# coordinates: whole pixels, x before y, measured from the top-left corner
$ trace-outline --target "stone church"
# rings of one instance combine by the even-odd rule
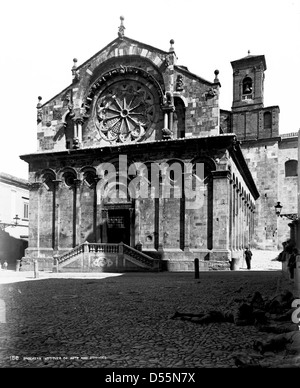
[[[194,259],[198,257],[201,269],[218,268],[229,268],[231,258],[240,258],[246,245],[276,244],[278,220],[272,207],[279,198],[276,192],[283,187],[277,177],[278,153],[289,155],[293,137],[282,139],[278,136],[278,107],[263,108],[263,83],[266,66],[264,56],[251,56],[232,62],[234,90],[232,111],[221,110],[219,106],[220,80],[216,69],[212,81],[205,80],[177,63],[173,39],[167,52],[125,37],[122,17],[117,38],[79,67],[75,58],[72,70],[72,83],[45,104],[40,96],[37,108],[37,129],[38,149],[36,153],[21,156],[29,165],[30,198],[29,225],[29,244],[22,262],[22,269],[31,269],[36,261],[40,270],[73,271],[123,271],[146,270],[193,271]]]

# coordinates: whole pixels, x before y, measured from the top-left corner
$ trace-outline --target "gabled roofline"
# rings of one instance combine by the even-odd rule
[[[79,69],[81,68],[87,64],[93,59],[99,55],[104,51],[110,46],[114,45],[116,42],[120,42],[127,41],[131,43],[141,45],[148,49],[157,51],[162,54],[165,55],[169,54],[169,52],[159,49],[155,47],[133,39],[127,37],[123,37],[122,39],[118,37],[109,43],[103,48],[87,60],[79,66],[76,68]]]
[[[155,47],[133,39],[126,37],[120,38],[118,37],[112,41],[99,51],[87,60],[77,67],[77,70],[79,70],[89,63],[91,61],[98,56],[110,46],[112,46],[116,43],[118,42],[120,43],[124,41],[124,40],[131,43],[143,46],[145,48],[159,52],[160,54],[167,55],[169,54],[169,52],[159,49]],[[43,107],[46,105],[61,94],[65,92],[70,88],[72,87],[73,83],[70,83],[68,86],[40,106]]]
[[[218,81],[217,83],[209,81],[191,72],[185,67],[179,65],[175,65],[174,67],[176,71],[182,72],[189,75],[198,80],[211,86],[213,85],[217,85],[221,86],[221,85]]]

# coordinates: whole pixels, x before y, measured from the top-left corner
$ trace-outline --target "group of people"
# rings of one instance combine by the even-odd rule
[[[289,271],[290,279],[294,279],[294,271],[296,267],[296,258],[299,254],[298,250],[295,246],[291,241],[292,240],[288,240],[282,243],[283,249],[280,253],[277,259],[279,261],[283,263],[283,268],[285,268]]]

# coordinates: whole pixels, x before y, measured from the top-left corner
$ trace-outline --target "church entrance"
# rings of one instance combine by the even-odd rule
[[[107,243],[118,243],[122,242],[125,244],[130,245],[130,213],[129,209],[108,209],[107,226]]]

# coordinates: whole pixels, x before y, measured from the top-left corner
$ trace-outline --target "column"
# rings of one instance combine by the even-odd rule
[[[54,230],[53,240],[53,244],[54,254],[57,254],[59,249],[59,234],[60,214],[60,210],[59,191],[61,180],[55,180],[53,181],[54,185],[54,217],[53,215],[54,221],[54,226],[53,230]]]
[[[184,242],[184,251],[189,251],[190,249],[190,219],[191,217],[189,213],[188,215],[188,211],[185,212],[185,216],[184,223],[185,221],[184,230],[184,235],[185,233]]]
[[[136,210],[135,208],[131,208],[129,209],[130,217],[130,246],[133,247],[139,242],[140,242],[140,217],[139,200],[135,201]]]
[[[245,200],[243,196],[241,196],[241,215],[242,219],[241,228],[241,247],[243,250],[244,246],[244,242],[245,228],[245,208],[244,206]]]
[[[168,114],[166,111],[164,114],[164,128],[168,129]]]
[[[236,185],[234,182],[232,186],[232,191],[233,195],[232,200],[233,204],[232,209],[232,250],[236,250]]]
[[[233,181],[234,180],[230,179],[229,194],[229,247],[232,251],[233,247]]]
[[[239,195],[239,190],[237,186],[236,188],[236,223],[235,227],[236,233],[236,250],[239,250],[239,219],[240,213],[239,204],[239,200],[240,196]]]
[[[163,251],[164,247],[164,208],[165,200],[163,196],[163,185],[166,181],[164,172],[161,172],[161,175],[159,181],[159,196],[158,201],[159,205],[158,210],[158,249],[159,251]]]
[[[82,143],[82,122],[80,121],[78,121],[77,126],[78,126],[77,130],[78,134],[78,139],[79,143]]]
[[[100,242],[106,243],[108,242],[107,229],[108,214],[108,210],[106,209],[105,209],[101,211],[102,215],[102,241]]]
[[[242,249],[242,240],[243,222],[242,204],[242,193],[240,189],[239,192],[239,216],[238,214],[239,219],[239,223],[238,238],[238,249]]]
[[[228,170],[221,171],[212,171],[213,181],[213,249],[220,250],[229,251],[229,200],[230,199],[229,194],[229,182],[231,174]]]
[[[75,191],[74,196],[75,201],[74,206],[74,216],[73,214],[74,220],[73,226],[74,228],[74,246],[80,245],[81,241],[81,237],[80,233],[81,225],[81,213],[80,194],[82,181],[79,179],[75,179],[75,183],[74,188]]]
[[[94,196],[93,201],[94,201],[93,208],[93,226],[94,242],[101,242],[100,232],[101,218],[101,211],[98,212],[97,209],[98,198],[96,197],[98,196],[97,189],[97,185],[100,178],[96,177],[94,178],[95,182],[93,185]],[[98,226],[97,228],[97,224],[98,222]],[[99,216],[99,221],[98,219]]]
[[[29,214],[29,239],[27,251],[35,248],[39,251],[40,241],[40,190],[42,183],[38,182],[35,182],[30,184],[29,194],[30,198],[30,204],[31,210]]]

